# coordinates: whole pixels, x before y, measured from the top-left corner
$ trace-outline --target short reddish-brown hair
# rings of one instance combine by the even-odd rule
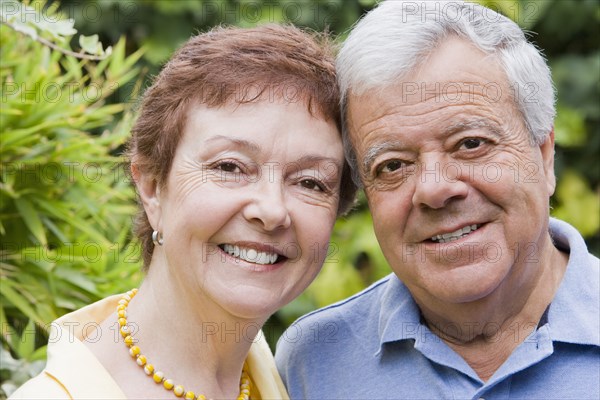
[[[175,152],[183,132],[190,104],[203,104],[209,107],[218,107],[233,103],[245,103],[273,98],[290,102],[300,101],[305,103],[310,113],[326,120],[334,122],[341,130],[341,119],[339,107],[340,96],[336,81],[334,56],[331,44],[326,35],[308,33],[296,27],[271,24],[248,29],[229,27],[217,27],[208,32],[193,37],[178,50],[156,78],[151,87],[145,92],[128,147],[129,160],[142,172],[155,177],[158,185],[164,185],[170,170]],[[149,266],[154,246],[151,236],[153,230],[142,205],[134,225],[134,232],[141,240],[144,269]],[[347,163],[343,168],[338,216],[347,211],[353,203],[356,191]]]

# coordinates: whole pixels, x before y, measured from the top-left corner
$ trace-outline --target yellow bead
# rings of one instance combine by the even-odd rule
[[[130,335],[130,330],[128,326],[127,325],[120,327],[120,332],[121,334],[124,338]]]
[[[173,380],[171,379],[166,379],[165,381],[164,379],[163,385],[165,389],[169,390],[173,389],[174,385]]]
[[[134,342],[133,337],[129,335],[124,338],[125,345],[126,344],[128,346],[132,346]]]
[[[156,371],[153,376],[153,380],[157,383],[161,383],[164,378],[164,374],[160,371]]]
[[[122,305],[127,306],[128,305],[128,301],[125,299],[120,299],[118,302],[119,305]]]
[[[117,312],[121,311],[126,310],[126,305],[120,304],[117,307]]]
[[[197,400],[206,400],[206,397],[204,395],[200,394],[197,396]]]
[[[193,391],[189,391],[185,393],[185,400],[195,400],[195,393]]]
[[[136,360],[136,363],[140,366],[144,366],[146,364],[147,360],[146,356],[143,355],[139,355]]]
[[[129,352],[132,357],[136,357],[139,353],[140,355],[140,349],[139,347],[134,345],[129,350]]]
[[[248,395],[249,397],[250,393],[250,390],[248,389],[242,389],[240,393],[240,395]]]
[[[148,364],[144,366],[144,372],[148,375],[152,375],[154,372],[154,368],[153,364]]]
[[[137,295],[138,289],[139,288],[135,288],[131,289],[131,291],[133,295],[134,297],[136,293]]]
[[[119,318],[126,318],[126,311],[124,310],[118,310],[117,313]]]
[[[183,387],[184,386],[178,385],[173,388],[173,390],[174,394],[178,397],[182,397],[185,392],[185,391]]]
[[[119,325],[122,327],[126,325],[127,324],[127,320],[124,318],[119,318],[118,321]]]

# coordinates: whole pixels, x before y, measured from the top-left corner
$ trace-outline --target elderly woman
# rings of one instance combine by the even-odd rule
[[[142,207],[135,229],[142,242],[144,264],[147,274],[140,289],[106,299],[57,320],[53,325],[46,370],[19,389],[14,398],[190,399],[223,398],[281,399],[288,398],[260,329],[270,315],[300,294],[311,282],[322,266],[334,221],[351,203],[355,192],[344,157],[339,127],[338,99],[333,62],[328,47],[295,27],[266,26],[252,29],[219,28],[192,38],[177,52],[146,93],[129,148],[131,171]]]

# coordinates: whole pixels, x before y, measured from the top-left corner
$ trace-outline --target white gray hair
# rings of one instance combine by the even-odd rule
[[[359,95],[370,89],[379,89],[398,82],[416,68],[442,41],[450,36],[457,36],[469,41],[487,54],[495,56],[506,74],[518,109],[530,134],[531,142],[538,144],[544,143],[552,129],[555,115],[555,93],[550,71],[542,54],[533,44],[529,43],[524,33],[516,23],[496,12],[480,5],[459,0],[421,1],[389,0],[383,2],[365,16],[355,25],[340,51],[337,60],[338,81],[341,89],[341,102],[344,123],[343,131],[346,156],[353,169],[353,177],[358,180],[357,160],[348,137],[346,118],[348,94]]]

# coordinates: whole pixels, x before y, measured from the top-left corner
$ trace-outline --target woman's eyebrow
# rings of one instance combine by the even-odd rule
[[[246,140],[224,135],[216,135],[206,139],[207,144],[208,143],[222,141],[226,141],[232,144],[237,147],[246,149],[253,153],[258,153],[260,150],[260,146],[253,142]]]

